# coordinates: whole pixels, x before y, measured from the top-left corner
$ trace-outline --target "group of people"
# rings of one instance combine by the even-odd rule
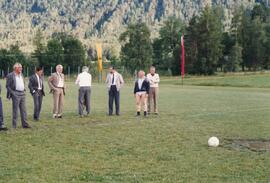
[[[155,72],[155,67],[151,66],[149,74],[145,76],[145,72],[142,70],[138,72],[138,77],[135,83],[134,92],[136,103],[137,116],[140,116],[143,107],[143,115],[146,116],[151,113],[158,115],[157,103],[159,83],[160,81],[159,75]],[[22,128],[32,128],[27,121],[26,102],[26,91],[25,80],[22,73],[22,65],[19,63],[15,63],[13,67],[13,71],[7,75],[6,80],[7,98],[12,101],[12,124],[13,128],[17,128],[18,113],[20,112]],[[65,76],[63,73],[63,66],[59,64],[56,67],[56,72],[51,75],[48,79],[48,85],[53,96],[53,118],[62,118],[65,92]],[[114,112],[114,103],[115,105],[115,113],[118,117],[120,114],[120,91],[124,84],[123,76],[117,72],[115,68],[112,65],[109,69],[109,73],[106,79],[106,83],[108,90],[108,115],[112,116]],[[78,100],[78,113],[81,118],[90,114],[90,99],[91,93],[92,77],[87,66],[84,66],[81,73],[77,76],[75,84],[79,85]],[[43,70],[41,67],[37,67],[35,72],[36,73],[29,77],[28,87],[33,98],[34,107],[33,118],[34,121],[39,121],[42,105],[43,97],[45,96]],[[4,131],[9,130],[4,126],[3,108],[2,101],[0,96],[0,131]],[[1,95],[1,83],[0,85],[0,93]],[[85,108],[86,113],[83,112]]]

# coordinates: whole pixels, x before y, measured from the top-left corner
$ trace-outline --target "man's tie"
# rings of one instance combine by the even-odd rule
[[[113,86],[114,83],[114,75],[113,73],[112,84]]]

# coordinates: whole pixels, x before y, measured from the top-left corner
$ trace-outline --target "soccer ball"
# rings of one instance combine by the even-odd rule
[[[208,143],[209,147],[218,147],[219,145],[219,139],[216,137],[211,137],[210,139],[209,137]]]

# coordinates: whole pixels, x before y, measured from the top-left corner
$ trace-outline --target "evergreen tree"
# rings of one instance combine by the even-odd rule
[[[64,62],[64,50],[62,45],[60,41],[56,39],[52,39],[48,41],[46,50],[44,59],[42,60],[41,65],[41,66],[45,68],[46,74],[49,74],[50,69],[52,66],[54,69],[57,64],[63,64]]]
[[[39,65],[43,62],[42,60],[44,57],[44,53],[46,48],[44,43],[44,39],[41,29],[38,29],[34,38],[33,43],[33,44],[35,48],[34,53],[33,52],[32,57],[36,59]]]
[[[120,56],[123,64],[129,71],[132,75],[136,69],[137,70],[144,69],[144,70],[148,69],[148,67],[152,65],[152,61],[153,51],[152,45],[150,37],[150,31],[148,27],[147,27],[145,23],[138,23],[134,24],[130,24],[125,32],[121,34],[119,39],[122,44],[121,52]]]

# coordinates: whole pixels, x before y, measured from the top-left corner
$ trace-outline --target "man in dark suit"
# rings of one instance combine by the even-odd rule
[[[28,87],[32,96],[33,96],[34,106],[34,111],[33,118],[35,121],[39,121],[42,104],[43,96],[45,96],[44,87],[43,73],[43,69],[41,67],[37,67],[36,69],[36,73],[32,75],[29,79],[29,82]]]
[[[25,89],[24,78],[22,74],[22,65],[19,63],[15,63],[13,67],[13,72],[8,74],[7,77],[6,83],[7,93],[7,97],[8,99],[12,99],[12,110],[13,108],[12,122],[13,128],[16,128],[17,126],[18,110],[20,110],[21,120],[23,129],[24,128],[31,128],[27,122],[27,117],[25,101]]]
[[[1,95],[0,97],[0,131],[4,131],[9,130],[4,126],[3,111],[2,104]],[[1,83],[0,85],[0,95],[1,93]]]

